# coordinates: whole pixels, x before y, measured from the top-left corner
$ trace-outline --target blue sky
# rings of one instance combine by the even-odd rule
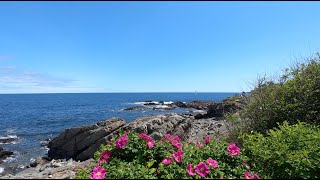
[[[259,74],[275,75],[290,64],[297,58],[309,56],[320,48],[320,2],[186,2],[173,2],[167,1],[161,2],[92,2],[88,1],[70,2],[10,2],[0,2],[0,93],[39,93],[82,92],[238,92],[251,90],[250,83],[254,81]]]

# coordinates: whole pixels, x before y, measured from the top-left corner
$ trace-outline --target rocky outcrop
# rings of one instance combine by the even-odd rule
[[[181,102],[179,101],[165,104],[163,101],[158,101],[160,102],[154,101],[148,101],[150,102],[146,102],[141,106],[139,106],[131,107],[123,109],[124,111],[139,110],[171,110],[177,108],[175,107],[184,108],[191,108],[199,110],[205,110],[209,109],[207,107],[212,104],[215,104],[215,102],[205,101],[199,101],[185,102],[187,103]]]
[[[71,159],[67,160],[53,160],[49,161],[45,159],[41,158],[39,159],[38,157],[36,166],[27,168],[18,173],[14,175],[10,174],[6,174],[2,176],[0,176],[0,179],[74,179],[75,177],[76,172],[81,169],[90,165],[90,163],[93,163],[94,161],[93,159],[89,159],[85,161],[81,162],[75,161]]]
[[[8,157],[13,155],[13,152],[4,150],[1,146],[0,148],[0,165],[3,161],[3,160],[7,158]]]
[[[233,102],[227,102],[229,103],[224,102],[220,102],[218,103],[212,104],[208,106],[208,110],[205,116],[204,116],[205,118],[216,117],[222,117],[226,114],[229,113],[233,113],[240,109],[242,109],[243,105],[241,103]]]
[[[49,148],[48,157],[54,159],[70,159],[81,160],[81,161],[92,158],[95,152],[97,151],[101,144],[107,144],[111,142],[111,139],[118,135],[120,128],[128,132],[135,132],[139,133],[144,132],[146,133],[156,140],[158,140],[166,134],[169,133],[173,135],[178,135],[183,140],[187,140],[191,142],[195,142],[202,138],[204,138],[208,135],[212,135],[218,133],[225,132],[226,130],[223,120],[218,121],[214,118],[202,119],[197,119],[192,115],[178,114],[174,113],[172,114],[165,114],[153,116],[141,117],[132,122],[125,125],[123,119],[112,118],[96,124],[96,125],[83,126],[78,128],[73,128],[65,130],[61,135],[53,139],[49,144]]]
[[[143,106],[133,106],[135,107],[131,107],[123,109],[123,111],[127,111],[138,110],[149,110],[150,108]]]
[[[185,108],[187,108],[187,105],[185,103],[179,101],[172,103],[178,107]]]
[[[215,104],[215,102],[207,101],[194,101],[190,102],[187,102],[185,103],[187,108],[192,108],[200,110],[207,110],[207,107],[212,104]]]
[[[93,156],[94,153],[97,149],[103,142],[103,138],[104,138],[111,133],[121,127],[125,124],[125,120],[120,118],[113,118],[100,122],[94,125],[84,126],[79,127],[75,128],[66,129],[62,134],[52,140],[48,145],[49,150],[48,155],[49,158],[58,159],[68,159],[72,158],[78,160],[84,160],[88,159]]]

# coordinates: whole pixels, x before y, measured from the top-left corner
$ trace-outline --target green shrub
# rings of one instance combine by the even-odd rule
[[[127,179],[169,179],[176,178],[174,179],[213,178],[244,178],[244,173],[248,173],[252,179],[255,174],[256,179],[258,176],[249,167],[246,162],[250,160],[236,147],[232,146],[236,149],[236,154],[233,156],[229,155],[227,148],[231,145],[224,141],[215,141],[207,138],[202,142],[195,144],[181,141],[179,137],[167,135],[157,142],[145,135],[133,132],[126,135],[116,137],[117,141],[113,140],[111,144],[105,145],[101,145],[100,149],[95,153],[94,158],[97,163],[77,172],[76,178],[89,178],[91,177],[90,173],[95,172],[94,168],[101,167],[106,171],[106,176],[102,176],[105,178],[112,179],[118,179],[122,178]],[[209,172],[202,177],[200,175],[196,170],[196,166],[200,164],[200,162],[204,162],[201,164],[209,167]],[[99,161],[104,158],[103,153],[107,152],[111,152],[108,160],[100,163]],[[209,165],[208,159],[217,161],[218,167]],[[194,171],[194,175],[187,173],[188,165],[191,166]],[[119,145],[121,138],[125,145],[123,149],[117,147],[121,147]],[[148,148],[147,142],[154,142]],[[178,152],[183,152],[181,157]],[[144,139],[148,137],[148,141]]]
[[[245,154],[250,157],[252,166],[256,169],[258,173],[266,177],[273,178],[320,178],[320,131],[318,127],[301,122],[290,126],[286,121],[277,129],[275,128],[268,131],[266,136],[259,133],[255,133],[251,135],[243,135],[243,141],[245,149]]]
[[[281,123],[287,120],[291,125],[299,121],[303,122],[319,124],[320,120],[320,57],[319,52],[315,57],[307,59],[305,63],[297,63],[290,68],[287,68],[282,76],[277,80],[273,80],[265,77],[260,77],[256,83],[254,88],[246,99],[246,105],[239,113],[242,120],[246,122],[246,129],[242,130],[248,132],[252,130],[263,133],[267,130],[277,126],[277,123]]]

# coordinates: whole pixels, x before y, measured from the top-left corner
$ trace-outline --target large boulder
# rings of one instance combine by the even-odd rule
[[[74,128],[67,129],[60,135],[49,142],[48,147],[49,148],[48,155],[49,158],[58,159],[68,159],[72,158],[78,160],[85,160],[93,157],[94,152],[99,148],[100,144],[105,144],[101,140],[108,135],[121,127],[125,124],[125,120],[120,118],[111,118],[93,125],[85,126]]]
[[[222,117],[226,114],[229,113],[233,113],[242,108],[242,105],[236,102],[220,102],[218,103],[212,104],[208,106],[208,110],[206,116],[205,114],[205,118],[218,117]]]

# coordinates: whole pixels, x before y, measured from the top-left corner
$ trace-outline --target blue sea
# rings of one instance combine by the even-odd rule
[[[54,94],[0,94],[0,138],[7,138],[11,137],[17,139],[10,143],[0,144],[1,147],[14,152],[14,156],[6,159],[4,163],[0,164],[0,173],[6,167],[17,167],[22,169],[38,156],[46,156],[48,149],[40,144],[45,143],[45,139],[57,137],[66,128],[78,127],[84,125],[94,124],[100,121],[113,117],[117,117],[124,118],[127,123],[131,122],[140,117],[144,116],[169,113],[186,113],[190,110],[184,108],[180,108],[172,110],[156,110],[134,111],[123,111],[124,108],[133,107],[138,105],[146,101],[153,101],[176,102],[174,101],[189,102],[198,100],[201,101],[221,101],[226,98],[238,94],[236,93],[58,93]]]

